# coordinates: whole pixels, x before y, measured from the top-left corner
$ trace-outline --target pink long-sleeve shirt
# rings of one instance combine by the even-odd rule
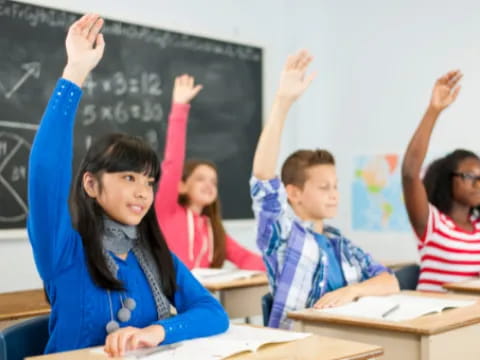
[[[209,240],[209,225],[207,216],[196,214],[178,203],[179,187],[183,171],[186,147],[186,136],[188,115],[190,108],[190,104],[173,104],[171,112],[169,116],[164,159],[162,163],[162,172],[158,190],[155,199],[155,208],[159,224],[171,251],[175,253],[189,269],[196,267],[210,267],[209,254],[213,253],[213,243]],[[226,235],[226,258],[241,269],[258,270],[266,270],[260,256],[242,247],[228,235]],[[188,220],[189,212],[193,218],[193,243],[189,242],[189,229]]]

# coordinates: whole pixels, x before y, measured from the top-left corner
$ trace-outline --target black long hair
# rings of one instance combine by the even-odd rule
[[[428,167],[424,176],[423,181],[427,194],[429,202],[439,209],[442,213],[449,214],[451,210],[453,202],[453,173],[457,171],[459,165],[464,159],[471,158],[480,159],[474,152],[462,149],[457,149],[441,158],[434,160]]]
[[[83,185],[83,175],[89,171],[97,180],[102,191],[101,176],[106,173],[127,171],[140,172],[154,178],[156,188],[160,175],[160,167],[158,158],[150,146],[139,138],[123,134],[110,134],[99,139],[92,144],[82,161],[74,181],[70,199],[70,203],[73,225],[81,235],[89,272],[95,284],[102,288],[112,290],[124,290],[123,283],[114,277],[109,270],[103,254],[102,240],[104,211],[98,203],[85,192]],[[172,300],[176,288],[174,264],[169,250],[158,224],[154,207],[152,205],[137,227],[140,240],[149,248],[145,249],[152,253],[158,268],[163,291],[168,298]]]

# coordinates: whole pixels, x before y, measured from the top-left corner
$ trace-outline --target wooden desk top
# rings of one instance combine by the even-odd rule
[[[258,352],[247,352],[227,358],[229,360],[270,360],[274,359],[279,360],[288,360],[292,359],[305,360],[364,360],[376,358],[384,354],[383,349],[379,346],[344,340],[328,337],[314,335],[304,339],[288,343],[278,344],[266,344]]]
[[[6,293],[0,294],[0,321],[16,319],[41,315],[50,313],[50,306],[46,300],[43,289],[36,289],[34,290],[30,290]]]
[[[426,292],[412,291],[401,291],[405,294],[419,296],[445,298],[464,300],[476,300],[477,302],[473,305],[465,307],[448,310],[442,312],[424,316],[414,319],[397,322],[389,321],[338,315],[319,312],[313,309],[307,309],[288,313],[288,317],[295,320],[302,320],[311,322],[328,323],[374,328],[389,331],[409,333],[421,335],[431,335],[448,331],[454,329],[480,323],[480,299],[463,295]]]
[[[457,291],[470,293],[478,295],[480,295],[480,278],[477,278],[463,282],[451,283],[444,284],[443,287],[448,290],[453,291]]]
[[[418,263],[414,261],[410,261],[405,260],[401,261],[380,261],[382,265],[391,269],[396,270],[406,266],[418,264]]]
[[[266,274],[259,274],[261,275],[256,275],[249,278],[240,279],[227,282],[219,283],[207,283],[203,285],[210,291],[219,291],[232,289],[268,285],[268,279]]]
[[[280,344],[267,344],[255,353],[249,352],[238,354],[228,358],[230,360],[255,360],[279,359],[316,360],[320,358],[323,360],[365,360],[375,358],[383,355],[383,349],[379,346],[366,344],[327,337],[314,335],[304,339]],[[103,360],[107,359],[112,360],[120,358],[109,358],[105,355],[92,353],[87,349],[75,351],[48,355],[25,358],[33,360]]]

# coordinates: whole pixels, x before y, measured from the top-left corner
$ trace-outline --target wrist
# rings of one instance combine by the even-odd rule
[[[278,107],[285,111],[288,111],[293,104],[295,100],[293,98],[279,94],[277,94],[274,99],[274,101],[273,105],[276,107]]]
[[[74,64],[67,64],[64,69],[62,76],[65,79],[70,81],[74,83],[80,87],[82,87],[83,84],[89,73],[89,72]]]
[[[426,113],[432,115],[437,116],[441,113],[443,109],[437,106],[430,104],[427,109]]]
[[[158,339],[157,345],[163,342],[165,338],[165,330],[163,326],[159,325],[152,325],[148,327],[154,335],[156,339],[157,341]]]
[[[173,106],[181,106],[183,107],[190,106],[190,103],[189,102],[185,102],[173,100],[172,103]]]

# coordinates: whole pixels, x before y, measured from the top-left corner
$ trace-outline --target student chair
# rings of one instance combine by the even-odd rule
[[[42,355],[46,346],[49,337],[48,326],[49,315],[38,316],[15,324],[0,331],[0,360],[22,360],[26,357],[31,356]]]
[[[418,264],[411,264],[413,265],[408,265],[401,268],[395,271],[394,273],[398,280],[400,288],[400,290],[415,290],[417,286],[420,272],[420,268]]]
[[[273,297],[271,293],[266,293],[262,298],[262,306],[263,324],[264,326],[268,326],[268,324],[272,307],[273,303]]]

